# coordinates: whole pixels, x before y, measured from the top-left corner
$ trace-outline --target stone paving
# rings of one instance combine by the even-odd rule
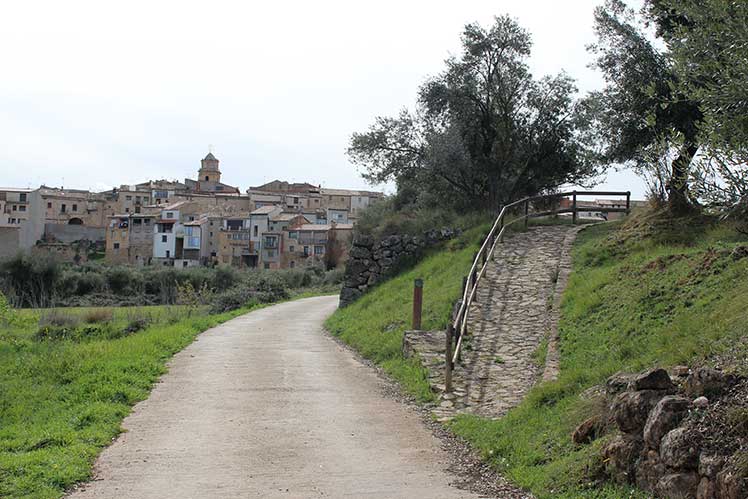
[[[441,394],[439,403],[434,409],[435,417],[444,421],[459,413],[466,412],[492,418],[499,417],[518,404],[538,379],[552,379],[558,374],[557,329],[560,298],[571,269],[570,249],[580,227],[566,226],[548,226],[535,228],[506,237],[496,250],[478,290],[477,301],[471,307],[468,323],[468,334],[464,341],[461,361],[456,365],[453,375],[453,394],[444,394],[444,361],[445,339],[444,332],[411,333],[407,335],[406,350],[415,350],[429,371],[430,383]],[[544,339],[548,341],[547,360],[544,366],[537,365],[536,353]]]

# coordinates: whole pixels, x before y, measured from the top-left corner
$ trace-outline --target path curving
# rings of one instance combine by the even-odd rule
[[[449,485],[454,478],[445,471],[449,459],[436,437],[423,425],[418,413],[383,394],[384,382],[372,369],[360,363],[351,353],[323,334],[321,322],[337,308],[337,297],[318,297],[284,303],[249,313],[201,334],[196,341],[173,358],[168,369],[148,399],[138,404],[122,424],[126,430],[96,461],[94,480],[68,495],[69,499],[268,498],[356,497],[385,498],[473,498],[477,496]]]
[[[571,249],[580,227],[565,225],[532,227],[526,231],[508,235],[497,248],[478,289],[477,298],[471,308],[468,324],[469,335],[464,343],[462,357],[453,374],[453,394],[445,394],[434,412],[439,419],[446,420],[458,413],[466,412],[492,418],[500,417],[519,403],[538,379],[554,379],[558,372],[557,332],[560,298],[571,270]],[[431,384],[443,391],[444,351],[443,332],[430,339],[426,336],[414,347],[430,372]],[[538,365],[537,354],[545,339],[548,343],[545,365]]]

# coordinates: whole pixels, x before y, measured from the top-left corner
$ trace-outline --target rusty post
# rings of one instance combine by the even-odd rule
[[[423,280],[419,278],[414,280],[413,307],[413,311],[412,330],[420,330],[421,328],[422,311],[423,289]]]
[[[577,192],[573,190],[573,201],[572,205],[573,215],[573,224],[577,224]]]
[[[454,326],[450,320],[446,333],[445,368],[445,393],[451,393],[452,389],[452,353],[453,331]]]

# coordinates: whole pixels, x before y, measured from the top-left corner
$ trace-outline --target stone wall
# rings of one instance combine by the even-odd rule
[[[429,230],[421,236],[397,235],[388,236],[378,241],[369,236],[361,235],[354,237],[346,266],[344,285],[340,295],[340,306],[344,307],[352,303],[378,283],[394,274],[405,262],[418,259],[424,250],[441,242],[452,238],[459,234],[459,230],[445,228],[440,230]]]
[[[738,455],[732,455],[739,447],[740,433],[728,430],[729,424],[723,420],[722,413],[737,402],[741,411],[745,403],[744,380],[709,368],[690,369],[684,366],[674,368],[670,374],[662,369],[655,369],[636,375],[616,374],[606,382],[607,411],[582,423],[572,435],[573,443],[580,445],[587,444],[604,432],[604,428],[612,426],[618,430],[601,448],[606,477],[623,484],[632,485],[659,498],[726,499],[740,499],[748,496],[744,467],[734,460]]]

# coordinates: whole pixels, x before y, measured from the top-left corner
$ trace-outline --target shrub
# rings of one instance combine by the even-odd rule
[[[42,327],[48,326],[52,327],[74,329],[80,324],[80,317],[66,313],[58,309],[52,309],[41,314],[39,321],[39,326]]]
[[[122,330],[124,334],[131,334],[145,329],[152,323],[152,319],[151,314],[140,312],[129,313],[127,319],[127,324]]]
[[[76,329],[73,327],[60,326],[48,325],[44,325],[37,330],[33,337],[34,341],[59,341],[76,338]]]
[[[83,315],[83,321],[88,324],[101,323],[111,322],[113,318],[113,313],[111,309],[105,308],[100,308],[96,309],[87,310]]]
[[[256,303],[255,296],[255,291],[245,286],[239,286],[215,295],[211,304],[210,312],[215,314],[238,309],[244,306]]]

